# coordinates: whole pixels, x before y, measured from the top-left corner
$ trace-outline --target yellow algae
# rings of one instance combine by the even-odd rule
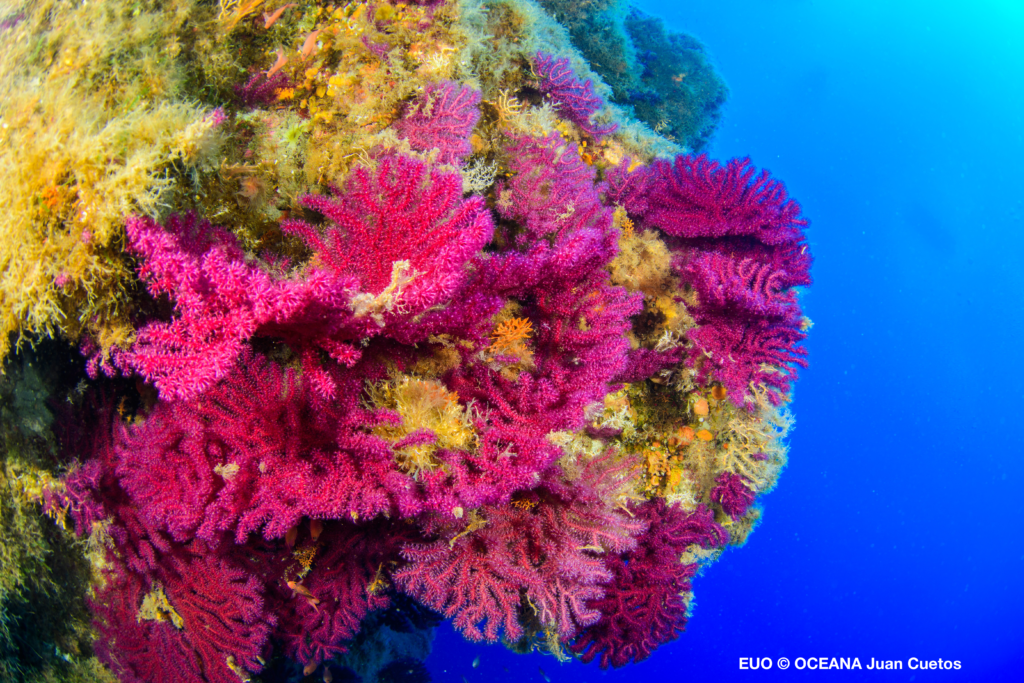
[[[148,621],[169,622],[177,629],[181,630],[184,626],[184,621],[168,600],[161,584],[155,584],[150,592],[146,594],[139,609],[137,617],[138,621]]]
[[[431,436],[429,441],[395,448],[395,459],[403,469],[414,474],[439,467],[440,463],[434,456],[438,449],[471,450],[477,446],[477,435],[470,419],[470,412],[459,403],[457,395],[447,390],[440,382],[409,377],[402,377],[393,380],[370,386],[368,390],[372,404],[377,407],[396,411],[402,420],[398,425],[387,424],[376,427],[374,433],[394,443],[420,432],[428,432]]]

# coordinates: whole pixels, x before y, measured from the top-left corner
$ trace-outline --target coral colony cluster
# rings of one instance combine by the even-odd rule
[[[810,321],[801,314],[796,288],[810,284],[805,222],[781,183],[743,159],[723,163],[687,153],[691,141],[661,136],[615,105],[561,27],[530,0],[391,2],[108,1],[89,3],[32,2],[5,19],[3,146],[18,150],[5,169],[4,259],[34,258],[30,290],[15,290],[24,262],[5,262],[1,303],[11,368],[45,337],[70,342],[67,366],[51,383],[54,437],[20,440],[26,450],[52,445],[56,465],[7,463],[22,497],[80,537],[90,560],[93,669],[121,681],[269,681],[304,675],[328,681],[355,672],[366,681],[423,680],[428,640],[414,638],[446,618],[467,638],[617,667],[642,660],[685,630],[695,575],[730,545],[741,545],[760,517],[756,496],[772,488],[785,461],[790,395]],[[64,649],[63,662],[87,661],[89,647]]]

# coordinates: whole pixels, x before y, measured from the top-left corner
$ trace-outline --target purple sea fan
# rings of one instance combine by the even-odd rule
[[[810,257],[803,232],[808,223],[802,218],[799,204],[789,199],[784,185],[763,169],[759,175],[748,159],[731,159],[724,166],[704,155],[694,156],[679,155],[673,162],[657,159],[650,166],[628,171],[629,159],[608,174],[605,192],[608,202],[620,204],[644,227],[656,227],[676,239],[676,245],[704,251],[716,251],[737,259],[750,258],[786,273],[786,287],[810,284]]]
[[[289,80],[285,72],[279,72],[267,77],[264,71],[259,71],[252,74],[246,83],[234,86],[235,95],[245,108],[253,108],[272,104],[276,99],[277,91],[289,86]]]
[[[724,384],[732,398],[748,397],[750,385],[761,385],[766,388],[769,400],[777,405],[788,392],[791,380],[796,379],[796,366],[807,367],[806,350],[799,344],[806,336],[795,291],[788,288],[794,279],[787,271],[747,258],[738,261],[718,253],[699,253],[684,269],[684,280],[694,287],[699,302],[690,310],[699,326],[688,334],[702,353],[690,360],[699,365],[699,375],[702,380],[713,377]]]
[[[800,215],[800,205],[788,198],[784,185],[764,170],[755,177],[756,170],[748,158],[729,160],[725,166],[703,154],[699,156],[678,155],[673,162],[656,158],[649,167],[630,172],[621,167],[609,176],[610,200],[624,205],[630,215],[642,220],[645,225],[659,228],[667,234],[684,238],[752,237],[762,244],[776,246],[803,241],[802,228],[808,224]]]
[[[169,295],[178,313],[170,322],[150,322],[141,329],[133,347],[113,357],[123,369],[135,371],[156,385],[165,399],[192,398],[229,373],[249,337],[263,336],[281,339],[301,356],[303,369],[325,397],[334,397],[336,389],[318,359],[321,352],[349,367],[360,359],[359,341],[384,333],[406,344],[421,341],[447,323],[465,327],[468,319],[498,304],[480,297],[447,311],[440,310],[465,286],[478,253],[491,237],[494,226],[481,198],[462,199],[460,176],[432,171],[415,159],[388,155],[379,161],[376,171],[358,168],[334,198],[308,194],[299,201],[325,214],[331,223],[324,233],[300,220],[284,221],[281,229],[300,235],[314,251],[314,263],[304,274],[288,279],[275,277],[247,258],[231,234],[191,215],[169,217],[165,229],[151,219],[134,216],[127,221],[129,250],[143,258],[138,271],[154,296]]]
[[[630,350],[628,354],[625,368],[612,380],[616,383],[631,383],[640,382],[655,375],[661,371],[672,367],[680,362],[683,350],[677,347],[666,351],[658,351],[641,348]]]
[[[697,569],[696,564],[682,564],[679,559],[684,550],[691,545],[707,548],[720,547],[728,540],[728,534],[714,522],[711,511],[703,507],[686,514],[678,506],[668,507],[661,498],[644,503],[637,510],[637,516],[650,524],[648,531],[639,537],[636,549],[607,560],[614,577],[606,586],[604,595],[587,605],[601,613],[601,619],[583,631],[570,647],[585,663],[599,657],[602,668],[623,666],[646,659],[657,647],[678,637],[687,623],[687,604],[680,594],[690,590],[690,582]]]
[[[720,505],[725,513],[734,519],[742,517],[755,500],[756,492],[748,485],[750,481],[741,475],[730,472],[722,472],[715,480],[717,485],[711,492],[711,499]]]
[[[777,405],[783,401],[799,366],[806,366],[805,351],[801,346],[805,325],[793,287],[810,284],[810,259],[803,231],[808,222],[801,217],[799,204],[789,199],[782,183],[771,178],[766,171],[756,174],[748,159],[733,159],[724,166],[703,156],[678,156],[674,162],[655,160],[650,167],[628,171],[628,162],[609,173],[605,190],[606,200],[622,205],[642,226],[662,229],[674,254],[673,262],[685,282],[693,287],[698,301],[689,309],[698,327],[688,333],[700,353],[691,355],[686,362],[697,367],[699,380],[718,379],[728,388],[730,399],[738,403],[752,401],[751,386],[765,386],[768,400]]]
[[[752,401],[749,387],[761,385],[767,389],[767,398],[774,405],[780,405],[785,399],[791,383],[797,376],[797,367],[807,367],[806,350],[798,344],[807,336],[798,328],[754,318],[740,318],[718,313],[699,315],[699,326],[688,334],[705,359],[691,358],[690,362],[698,366],[698,376],[702,382],[710,378],[718,379],[727,388],[730,399],[739,405],[741,401]]]
[[[236,566],[213,548],[200,543],[188,551],[182,550],[166,559],[152,581],[117,568],[108,575],[108,582],[92,605],[97,617],[96,625],[101,637],[96,654],[124,680],[148,683],[159,680],[177,683],[232,683],[240,679],[233,669],[258,672],[275,619],[265,612],[259,581]],[[144,593],[158,587],[162,588],[165,598],[163,620],[140,620],[139,609]]]
[[[575,146],[553,133],[545,138],[519,137],[510,149],[510,169],[515,175],[499,188],[497,207],[502,216],[520,223],[526,230],[525,240],[536,239],[548,235],[562,236],[587,228],[610,231],[612,222],[612,211],[602,204],[595,186],[595,170],[585,164],[575,150]]]
[[[607,135],[617,130],[617,123],[604,126],[592,123],[590,119],[604,104],[602,100],[594,91],[592,81],[588,80],[583,82],[578,79],[569,65],[570,61],[568,57],[557,59],[552,55],[539,51],[536,56],[535,70],[540,78],[539,89],[552,98],[561,114],[567,119],[575,123],[585,132],[595,137]]]
[[[306,549],[315,550],[309,573],[301,579],[303,593],[297,592],[282,581],[272,582],[269,588],[276,603],[276,611],[280,616],[278,631],[284,637],[286,654],[305,665],[321,662],[346,651],[345,643],[355,636],[364,617],[370,612],[388,607],[390,603],[389,577],[391,568],[398,560],[401,545],[412,541],[417,535],[414,526],[401,522],[378,519],[366,524],[356,525],[349,521],[325,523],[322,534]],[[314,595],[313,599],[306,599],[304,592]]]
[[[248,338],[261,333],[283,338],[306,358],[310,355],[309,345],[322,350],[340,361],[355,362],[359,353],[330,334],[345,321],[351,323],[350,292],[354,292],[358,281],[315,271],[300,280],[278,279],[247,259],[233,235],[192,215],[169,217],[164,228],[148,217],[129,216],[126,227],[129,251],[143,257],[138,271],[154,297],[171,296],[177,313],[169,322],[151,321],[140,329],[135,344],[125,351],[115,351],[111,357],[122,370],[135,371],[156,385],[164,399],[189,399],[199,394],[231,371]],[[308,325],[310,318],[319,321],[319,326]],[[334,326],[325,330],[326,320]],[[305,368],[312,374],[317,366]]]
[[[536,303],[523,310],[539,324],[534,343],[536,368],[520,373],[515,380],[501,376],[485,363],[474,363],[455,370],[448,383],[462,398],[475,400],[489,412],[490,428],[500,434],[499,440],[511,440],[521,455],[516,464],[527,454],[532,458],[549,451],[537,445],[549,431],[577,429],[583,427],[585,407],[603,399],[611,380],[623,370],[629,345],[624,335],[629,325],[628,317],[639,311],[641,300],[620,288],[610,287],[595,274],[593,280],[578,280],[576,286],[537,288]],[[582,320],[586,321],[587,329],[580,329]],[[548,282],[560,282],[557,275]]]
[[[158,403],[143,423],[120,429],[113,446],[118,479],[139,509],[138,515],[151,527],[166,531],[180,542],[196,537],[213,540],[229,530],[240,544],[261,526],[266,538],[280,538],[304,517],[328,519],[359,517],[367,520],[384,511],[407,515],[419,513],[415,487],[409,477],[397,469],[387,443],[363,432],[382,420],[358,404],[366,371],[339,377],[339,397],[334,402],[319,401],[308,383],[300,382],[295,374],[247,351],[233,373],[195,400]]]
[[[235,238],[231,234],[189,214],[184,216],[173,215],[167,221],[166,230],[150,218],[130,215],[126,225],[129,251],[144,258],[138,270],[154,296],[171,295],[180,315],[170,322],[152,322],[140,329],[136,343],[127,351],[116,356],[117,362],[154,382],[165,398],[176,398],[195,395],[223,376],[234,363],[245,339],[249,338],[266,318],[277,289],[270,276],[254,265],[247,264]]]
[[[601,583],[612,578],[601,558],[605,548],[616,552],[634,545],[631,535],[643,529],[642,523],[635,523],[603,502],[582,496],[564,501],[542,489],[528,495],[514,505],[481,507],[479,528],[464,535],[456,524],[450,522],[441,526],[441,538],[433,543],[409,545],[402,553],[409,564],[396,573],[397,586],[427,606],[443,613],[471,640],[495,641],[502,630],[508,639],[516,639],[524,633],[518,619],[523,593],[535,608],[538,619],[568,639],[581,627],[594,623],[602,616],[586,602],[602,595]]]
[[[803,231],[808,222],[802,218],[799,204],[789,199],[784,185],[763,169],[759,175],[748,159],[732,159],[724,165],[703,155],[695,156],[679,155],[672,161],[657,159],[648,166],[628,170],[634,164],[628,159],[607,174],[604,190],[607,202],[620,205],[644,227],[657,227],[668,235],[678,238],[677,243],[686,247],[718,251],[738,259],[748,257],[787,271],[790,286],[810,284],[809,270],[811,263]]]
[[[752,316],[768,320],[798,324],[801,314],[795,291],[791,289],[794,278],[786,271],[767,263],[762,263],[750,258],[736,259],[715,252],[700,253],[691,259],[684,269],[684,279],[697,293],[701,312],[713,310]]]
[[[404,116],[393,125],[399,137],[407,139],[414,150],[424,152],[435,148],[439,150],[438,163],[451,164],[461,165],[465,158],[473,151],[468,139],[480,116],[478,107],[481,97],[480,92],[470,87],[450,81],[426,84],[423,94],[408,104]]]
[[[585,407],[604,398],[609,382],[624,369],[629,345],[625,335],[629,328],[629,317],[640,310],[643,298],[609,285],[606,265],[616,254],[617,231],[612,228],[611,212],[601,204],[593,185],[593,172],[555,137],[539,139],[525,138],[516,144],[519,172],[501,192],[498,204],[503,215],[521,222],[527,229],[518,236],[521,248],[490,257],[480,281],[494,293],[523,302],[522,312],[536,331],[530,342],[535,366],[512,377],[503,376],[487,362],[468,357],[445,381],[464,400],[475,400],[487,414],[490,421],[480,438],[485,445],[493,437],[499,442],[514,444],[517,455],[506,467],[505,481],[517,480],[543,470],[559,452],[544,446],[545,435],[552,430],[573,430],[583,427]]]

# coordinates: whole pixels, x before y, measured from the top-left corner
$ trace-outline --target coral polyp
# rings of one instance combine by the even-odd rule
[[[559,24],[531,0],[318,3],[306,1],[99,0],[91,3],[26,2],[1,22],[0,197],[0,354],[5,360],[5,472],[18,496],[1,508],[23,534],[50,534],[46,547],[80,538],[78,633],[93,633],[95,659],[69,647],[51,661],[0,663],[0,671],[91,671],[124,681],[255,681],[349,670],[367,678],[427,656],[430,629],[446,617],[468,638],[618,667],[643,659],[684,632],[698,570],[747,538],[761,515],[757,497],[773,488],[786,460],[792,386],[806,358],[799,289],[810,284],[805,221],[781,183],[746,160],[719,162],[688,153],[712,131],[718,110],[664,128],[692,131],[692,139],[671,139],[620,106],[623,84],[648,78],[638,72],[606,84]],[[30,540],[0,586],[0,654],[9,638],[5,607],[34,585],[24,570],[46,554]],[[91,567],[91,627],[84,620],[85,567]],[[571,33],[605,15],[581,10]],[[29,358],[53,365],[44,383]],[[59,629],[38,637],[70,643]]]

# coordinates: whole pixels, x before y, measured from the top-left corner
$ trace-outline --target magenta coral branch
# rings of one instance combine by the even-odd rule
[[[713,514],[705,507],[686,514],[678,506],[668,507],[661,499],[642,504],[637,511],[637,516],[650,524],[649,530],[638,538],[637,548],[611,559],[610,564],[614,577],[605,587],[605,595],[591,603],[602,615],[600,620],[582,632],[570,647],[585,663],[599,657],[602,668],[623,666],[646,659],[657,647],[678,637],[687,623],[687,603],[682,594],[691,590],[690,580],[696,572],[696,564],[682,564],[678,558],[689,547],[713,548],[724,545],[729,536],[713,520]]]
[[[356,278],[361,292],[352,302],[356,315],[370,315],[382,325],[399,317],[407,318],[450,299],[468,277],[464,266],[490,239],[494,228],[481,198],[462,199],[461,177],[428,170],[424,163],[400,156],[386,156],[378,160],[375,172],[361,167],[355,170],[342,190],[332,198],[322,195],[304,195],[300,203],[324,215],[331,223],[323,235],[306,222],[291,220],[282,223],[282,230],[301,236],[314,250],[318,262],[335,275]]]
[[[732,159],[724,166],[704,155],[696,156],[679,155],[672,163],[658,158],[646,169],[634,170],[641,176],[630,183],[634,186],[640,181],[642,189],[623,195],[623,180],[619,178],[613,200],[622,202],[631,215],[637,215],[648,225],[657,227],[670,235],[686,238],[715,238],[749,236],[766,245],[779,246],[804,240],[801,230],[807,223],[800,215],[800,206],[788,198],[784,185],[771,177],[765,169],[755,176],[756,170],[747,159]]]
[[[232,531],[239,543],[261,528],[267,538],[280,538],[304,516],[322,518],[370,518],[387,511],[415,514],[421,506],[411,480],[397,469],[387,443],[360,431],[381,419],[359,406],[361,378],[336,376],[342,390],[339,400],[325,404],[316,398],[313,387],[276,365],[246,352],[234,372],[198,400],[158,404],[142,424],[121,429],[113,447],[117,459],[116,470],[124,489],[137,501],[147,522],[182,542],[196,536],[214,541],[224,531]]]
[[[206,223],[201,223],[191,214],[183,217],[173,216],[168,219],[166,231],[150,218],[131,216],[126,226],[130,250],[145,259],[139,268],[140,277],[148,281],[150,291],[156,296],[167,293],[173,296],[180,317],[168,323],[153,322],[140,330],[135,345],[120,357],[123,363],[155,383],[163,395],[170,398],[194,395],[209,387],[229,370],[247,338],[251,336],[262,321],[257,311],[272,305],[256,298],[272,296],[273,286],[268,275],[253,266],[247,266],[233,236]]]
[[[745,396],[751,386],[767,386],[769,399],[777,404],[788,391],[790,381],[796,378],[795,366],[806,366],[806,351],[798,345],[805,337],[802,315],[794,291],[788,288],[792,280],[786,272],[771,264],[762,263],[750,258],[739,260],[712,252],[696,256],[685,269],[684,276],[697,293],[698,304],[693,310],[694,319],[701,326],[689,334],[704,356],[698,359],[701,377],[713,376],[724,384],[732,396]]]
[[[572,143],[568,143],[553,133],[545,138],[520,137],[511,148],[510,169],[514,174],[511,180],[500,187],[497,206],[502,215],[523,225],[526,229],[528,238],[535,239],[545,235],[565,235],[587,228],[608,231],[611,224],[611,212],[601,204],[595,185],[595,170],[583,162]]]
[[[460,165],[473,150],[468,139],[480,116],[479,105],[482,98],[478,90],[449,81],[426,84],[423,93],[409,104],[403,117],[394,126],[400,138],[407,139],[414,150],[423,152],[438,149],[437,163]]]
[[[93,605],[97,613],[97,628],[103,637],[97,652],[99,658],[121,676],[122,680],[225,683],[237,682],[238,676],[232,667],[257,673],[264,667],[261,662],[275,619],[264,611],[260,585],[256,579],[205,546],[199,545],[191,552],[183,551],[173,556],[148,585],[131,573],[108,574],[108,582]],[[139,613],[144,591],[161,588],[166,602],[151,612],[144,621]]]
[[[702,309],[744,313],[768,320],[783,321],[794,323],[799,321],[800,311],[795,290],[790,289],[790,280],[786,272],[770,264],[760,263],[750,258],[738,260],[716,253],[708,253],[694,258],[686,268],[687,280],[697,291]]]
[[[617,130],[617,124],[599,125],[591,121],[592,116],[604,106],[604,101],[594,92],[592,80],[580,81],[572,70],[569,58],[556,59],[553,55],[538,51],[535,62],[535,70],[539,77],[539,89],[552,98],[561,114],[567,119],[575,123],[585,132],[595,137],[601,137]]]
[[[711,491],[711,500],[721,506],[723,511],[735,520],[742,517],[755,500],[756,494],[748,480],[741,475],[729,472],[722,472],[715,480],[718,485]]]
[[[802,229],[808,224],[801,216],[799,204],[789,199],[784,186],[764,171],[757,175],[748,159],[732,159],[724,166],[703,156],[678,156],[673,163],[657,159],[648,167],[631,170],[629,159],[609,173],[605,189],[606,200],[622,205],[643,226],[657,227],[665,233],[674,253],[674,265],[696,294],[696,303],[688,307],[698,327],[688,333],[698,352],[687,358],[688,365],[697,368],[699,381],[714,379],[723,383],[734,402],[753,405],[753,390],[763,386],[769,401],[777,406],[786,399],[797,367],[806,366],[806,352],[801,346],[807,323],[801,312],[794,287],[810,284],[810,259]]]
[[[399,587],[424,604],[447,615],[468,639],[494,641],[502,631],[507,639],[516,639],[524,633],[518,619],[524,594],[541,623],[556,630],[562,638],[571,638],[579,628],[597,622],[602,615],[587,602],[602,596],[601,583],[612,578],[600,556],[605,550],[633,548],[632,536],[644,528],[644,524],[631,521],[599,499],[580,495],[570,500],[562,500],[543,490],[513,506],[486,506],[479,511],[485,526],[463,535],[452,522],[441,526],[442,537],[433,543],[409,545],[402,553],[409,564],[395,574]]]
[[[345,643],[358,633],[362,619],[371,611],[386,608],[390,603],[387,590],[390,568],[397,561],[400,544],[413,540],[415,533],[405,524],[378,520],[366,525],[358,525],[347,522],[328,522],[316,542],[315,570],[301,581],[301,592],[280,581],[271,586],[280,619],[278,630],[285,635],[285,652],[303,664],[319,663],[346,651]],[[309,600],[303,596],[307,592],[315,597]]]
[[[315,358],[320,350],[349,367],[362,355],[353,343],[383,333],[409,344],[424,339],[434,332],[440,322],[500,305],[493,296],[469,300],[447,312],[431,315],[464,289],[469,277],[467,266],[490,239],[494,228],[481,198],[462,199],[460,176],[429,171],[422,162],[390,155],[380,160],[375,173],[360,167],[334,198],[307,194],[300,201],[325,215],[332,223],[323,235],[310,224],[295,220],[285,221],[281,229],[301,236],[314,251],[316,266],[297,279],[279,279],[246,259],[233,236],[190,215],[168,219],[165,229],[149,218],[129,217],[127,228],[130,250],[143,258],[139,270],[154,296],[172,295],[178,315],[169,322],[152,322],[141,329],[134,347],[116,356],[118,363],[155,383],[164,398],[193,398],[228,373],[251,336],[267,336],[282,339],[302,356],[304,369],[326,397],[335,396],[336,386]]]

